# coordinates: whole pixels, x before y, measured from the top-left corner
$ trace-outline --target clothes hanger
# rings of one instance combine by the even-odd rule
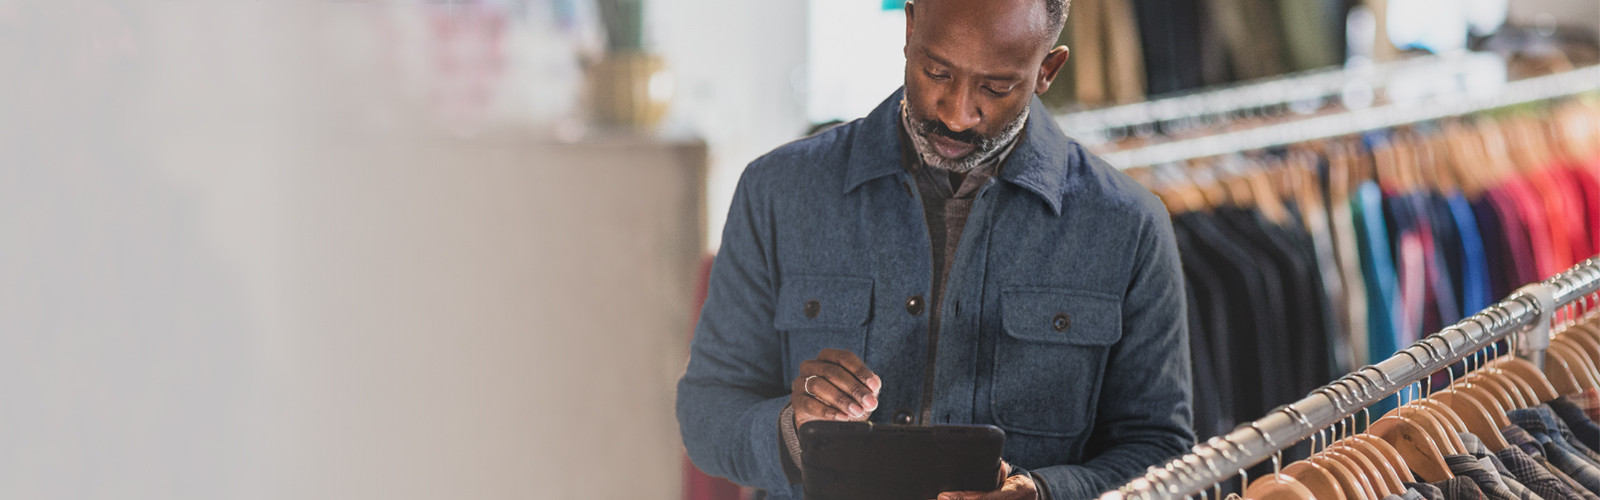
[[[1367,433],[1391,443],[1414,473],[1427,482],[1443,481],[1454,477],[1443,459],[1443,453],[1435,442],[1413,421],[1390,415],[1381,418],[1370,426]]]
[[[1452,161],[1448,165],[1459,182],[1463,195],[1470,200],[1478,200],[1486,189],[1486,182],[1483,178],[1483,169],[1473,167],[1482,160],[1481,154],[1474,154],[1473,142],[1469,136],[1472,132],[1457,120],[1446,122],[1444,136],[1448,151]]]
[[[1371,478],[1376,485],[1381,484],[1388,494],[1398,494],[1406,491],[1402,481],[1392,463],[1369,443],[1357,440],[1352,436],[1339,441],[1334,444],[1335,447],[1348,452],[1366,462],[1376,474]]]
[[[1511,359],[1510,353],[1506,356],[1500,356],[1498,344],[1494,344],[1492,348],[1495,352],[1495,358],[1486,364],[1485,368],[1479,371],[1485,371],[1486,376],[1494,378],[1510,388],[1527,408],[1541,403],[1539,393],[1518,374],[1505,369],[1507,360]]]
[[[1211,168],[1211,164],[1214,160],[1197,160],[1191,162],[1184,172],[1201,194],[1208,211],[1215,208],[1232,204],[1229,189],[1219,180],[1215,170]]]
[[[1512,355],[1496,361],[1502,371],[1510,373],[1514,378],[1529,386],[1533,393],[1534,399],[1539,403],[1547,403],[1560,395],[1550,381],[1537,367],[1527,360],[1519,358]]]
[[[1383,461],[1391,465],[1394,469],[1398,479],[1404,482],[1416,482],[1416,478],[1412,474],[1404,459],[1394,447],[1385,441],[1367,433],[1358,433],[1351,439],[1367,443],[1383,457]]]
[[[1283,168],[1280,160],[1270,157],[1253,159],[1247,164],[1244,176],[1252,192],[1252,196],[1256,202],[1257,207],[1265,218],[1277,225],[1284,225],[1290,217],[1286,204],[1277,190],[1273,188],[1272,172],[1281,172]]]
[[[1576,378],[1568,360],[1561,354],[1547,349],[1545,357],[1544,372],[1550,379],[1557,392],[1564,395],[1576,394],[1583,391]]]
[[[1258,478],[1246,488],[1244,498],[1254,500],[1315,500],[1313,493],[1293,477],[1279,473],[1269,475]]]
[[[1600,388],[1600,381],[1596,380],[1595,369],[1586,355],[1570,344],[1570,339],[1558,338],[1552,340],[1551,344],[1547,351],[1554,350],[1564,357],[1569,367],[1573,368],[1572,374],[1576,377],[1579,388],[1583,390]]]
[[[1340,462],[1327,456],[1315,455],[1306,460],[1321,467],[1332,475],[1339,486],[1344,498],[1348,500],[1380,500],[1371,498],[1368,490],[1364,488],[1356,478],[1355,474],[1347,467]]]
[[[1499,432],[1503,426],[1497,424],[1490,415],[1490,411],[1469,395],[1448,388],[1435,394],[1431,398],[1451,408],[1462,421],[1467,430],[1480,438],[1488,449],[1493,452],[1497,452],[1509,446]]]
[[[1381,475],[1376,467],[1362,455],[1346,448],[1339,448],[1331,447],[1322,451],[1321,454],[1342,461],[1356,473],[1359,480],[1369,492],[1377,498],[1385,498],[1392,493],[1387,484],[1380,480]]]
[[[1321,500],[1334,500],[1346,498],[1337,479],[1326,467],[1308,460],[1302,460],[1290,464],[1283,469],[1284,473],[1294,478],[1309,490],[1314,498]]]
[[[1190,211],[1205,211],[1209,208],[1205,196],[1188,175],[1184,167],[1179,164],[1168,164],[1155,167],[1151,173],[1155,177],[1153,181],[1161,186],[1165,193],[1157,193],[1168,206],[1169,212],[1174,215]],[[1179,209],[1174,211],[1174,206]]]
[[[1261,477],[1252,482],[1241,479],[1241,484],[1247,484],[1244,491],[1245,498],[1259,500],[1314,500],[1312,493],[1292,477],[1282,473],[1281,460],[1281,449],[1272,455],[1273,470],[1272,474]],[[1260,434],[1261,438],[1271,444],[1265,432],[1252,422],[1247,425]]]
[[[1486,388],[1486,393],[1495,398],[1500,402],[1503,408],[1510,409],[1519,409],[1527,406],[1516,393],[1499,379],[1489,376],[1489,372],[1483,370],[1484,362],[1480,360],[1476,368],[1462,378],[1476,385]]]

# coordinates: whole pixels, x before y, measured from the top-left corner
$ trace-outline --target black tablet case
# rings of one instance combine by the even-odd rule
[[[800,429],[805,497],[809,500],[928,500],[945,491],[991,491],[999,486],[1000,458],[1005,434],[997,427],[986,425],[943,425],[935,426],[875,425],[864,422],[807,422]]]

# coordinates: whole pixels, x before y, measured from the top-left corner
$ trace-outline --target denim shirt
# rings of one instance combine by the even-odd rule
[[[701,470],[768,492],[769,498],[800,498],[802,489],[786,480],[777,423],[800,364],[827,347],[855,352],[884,381],[871,423],[890,424],[898,413],[918,414],[926,375],[934,377],[930,424],[994,424],[1006,432],[1003,459],[1030,472],[1057,498],[1091,498],[1184,451],[1192,444],[1190,366],[1182,275],[1170,219],[1155,195],[1064,136],[1036,98],[1024,134],[998,175],[978,192],[949,273],[933,370],[927,370],[929,313],[907,301],[930,295],[933,272],[928,230],[912,177],[901,165],[897,121],[901,92],[897,91],[865,118],[786,145],[750,163],[737,184],[684,375],[678,384],[677,415],[688,455]]]

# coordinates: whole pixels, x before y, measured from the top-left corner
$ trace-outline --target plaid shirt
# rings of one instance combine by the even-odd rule
[[[1500,460],[1499,458],[1492,454],[1477,436],[1469,432],[1460,432],[1460,437],[1465,445],[1467,453],[1478,460],[1482,464],[1486,471],[1494,475],[1497,480],[1517,498],[1523,500],[1543,500],[1543,496],[1533,492],[1520,482]]]
[[[1542,448],[1548,461],[1574,480],[1591,493],[1600,493],[1600,467],[1583,457],[1561,438],[1539,412],[1531,409],[1520,409],[1506,412],[1512,423],[1522,428],[1530,436],[1536,440],[1538,447]],[[1517,443],[1526,451],[1528,447],[1525,443]]]
[[[1512,424],[1500,430],[1508,443],[1531,458],[1539,465],[1545,468],[1551,475],[1564,483],[1574,492],[1586,500],[1600,500],[1600,496],[1592,492],[1546,458],[1543,448],[1539,441],[1524,429],[1516,425]]]
[[[1488,500],[1526,500],[1537,496],[1527,497],[1516,494],[1493,472],[1484,468],[1477,458],[1470,455],[1458,454],[1445,455],[1444,458],[1451,471],[1457,478],[1464,477],[1469,478],[1474,481]]]
[[[1587,389],[1577,394],[1566,396],[1564,397],[1581,408],[1591,421],[1600,421],[1600,389]]]
[[[1501,449],[1496,455],[1507,470],[1531,491],[1547,500],[1588,500],[1576,492],[1566,483],[1552,475],[1547,468],[1516,446]]]
[[[1465,477],[1455,477],[1447,480],[1430,483],[1443,492],[1443,498],[1446,500],[1485,500],[1486,498],[1476,482],[1469,478]]]

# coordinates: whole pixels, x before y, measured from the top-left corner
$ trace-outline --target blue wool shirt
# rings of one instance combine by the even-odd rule
[[[925,377],[933,377],[929,423],[992,424],[1007,432],[1003,459],[1027,470],[1057,499],[1093,497],[1182,452],[1192,443],[1190,368],[1182,273],[1169,216],[1154,195],[1065,136],[1035,98],[1023,136],[997,174],[977,194],[946,280],[937,346],[928,346],[929,308],[907,307],[910,297],[931,297],[933,269],[927,224],[913,177],[902,167],[898,123],[902,91],[897,91],[866,117],[781,147],[749,164],[737,185],[691,349],[689,365],[678,386],[677,412],[684,443],[693,462],[704,471],[768,492],[769,498],[801,498],[801,489],[786,478],[778,421],[800,364],[827,347],[855,352],[884,381],[873,423],[890,424],[897,415],[921,415]]]

